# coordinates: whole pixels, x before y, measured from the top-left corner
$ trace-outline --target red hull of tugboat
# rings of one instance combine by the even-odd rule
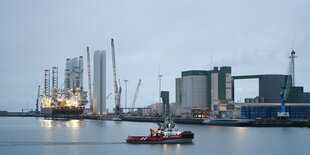
[[[184,132],[178,135],[159,136],[130,136],[126,139],[127,143],[142,144],[160,144],[177,143],[192,143],[192,139],[194,139],[194,133],[190,132]]]

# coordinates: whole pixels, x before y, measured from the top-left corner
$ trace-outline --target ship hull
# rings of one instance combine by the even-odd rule
[[[83,114],[84,110],[84,108],[82,107],[66,107],[50,108],[42,108],[41,106],[41,114],[48,115],[79,115]]]
[[[127,140],[126,139],[127,143],[136,144],[175,144],[188,143],[192,143],[192,139],[165,139],[167,140],[157,141],[151,141],[147,140],[143,141],[139,140]]]
[[[127,143],[138,144],[171,144],[188,143],[192,143],[192,141],[194,138],[194,134],[192,133],[183,133],[179,135],[160,136],[150,137],[152,136],[144,136],[146,137],[140,136],[129,136],[126,140]]]

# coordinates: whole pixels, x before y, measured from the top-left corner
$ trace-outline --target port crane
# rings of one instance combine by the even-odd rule
[[[112,37],[111,42],[112,57],[113,73],[114,89],[115,93],[114,91],[115,99],[115,111],[116,115],[120,115],[120,103],[121,89],[122,91],[121,87],[118,87],[116,73],[116,67],[115,54],[114,41]]]
[[[141,80],[140,78],[135,92],[134,99],[132,104],[132,108],[134,108],[138,94],[139,89],[141,85]]]
[[[281,100],[281,112],[278,112],[278,117],[284,118],[288,118],[289,116],[289,112],[286,112],[285,107],[285,105],[289,96],[290,91],[291,87],[295,85],[295,68],[294,59],[298,56],[295,56],[295,51],[292,49],[291,55],[287,58],[290,58],[290,61],[288,71],[287,78],[285,86],[282,86],[281,93],[280,92]]]

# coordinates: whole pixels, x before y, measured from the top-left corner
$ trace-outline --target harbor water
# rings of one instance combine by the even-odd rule
[[[58,154],[120,154],[208,154],[258,154],[256,155],[267,154],[309,154],[310,150],[310,129],[306,128],[269,128],[239,127],[225,127],[201,125],[193,125],[177,124],[176,127],[183,131],[188,129],[196,134],[192,144],[126,144],[125,139],[130,135],[149,135],[150,128],[157,129],[157,123],[152,123],[117,121],[89,120],[47,120],[42,118],[24,117],[0,117],[0,155],[11,154]]]

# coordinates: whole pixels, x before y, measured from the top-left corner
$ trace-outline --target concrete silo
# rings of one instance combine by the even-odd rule
[[[182,72],[181,93],[181,103],[182,107],[197,108],[206,108],[207,106],[207,76],[206,71],[185,71],[187,72]]]

